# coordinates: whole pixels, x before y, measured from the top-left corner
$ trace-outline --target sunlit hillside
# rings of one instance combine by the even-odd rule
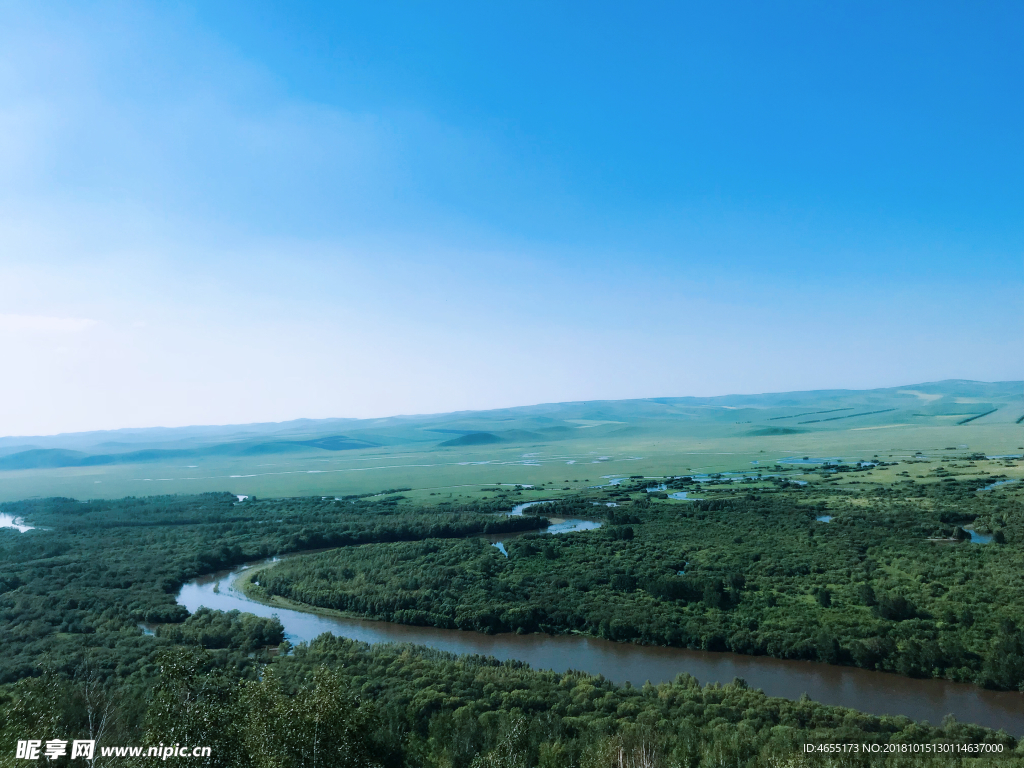
[[[419,493],[473,494],[493,484],[592,483],[615,473],[654,475],[748,469],[788,458],[824,457],[848,460],[932,452],[1007,454],[1024,451],[1024,383],[947,381],[894,388],[861,391],[839,390],[713,397],[558,403],[495,410],[361,420],[348,419],[304,420],[271,424],[121,430],[30,438],[0,438],[0,500],[59,495],[83,498],[222,490],[248,495],[275,496],[363,493],[400,487]]]

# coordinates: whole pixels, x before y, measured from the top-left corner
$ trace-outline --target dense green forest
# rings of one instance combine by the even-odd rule
[[[208,494],[190,497],[161,497],[83,502],[67,499],[38,500],[0,505],[0,512],[24,518],[42,529],[23,534],[0,528],[0,665],[0,684],[38,673],[41,659],[68,672],[85,658],[108,675],[129,676],[135,669],[134,661],[147,653],[152,641],[143,637],[137,623],[183,622],[188,613],[174,601],[177,590],[185,580],[250,560],[282,553],[376,542],[390,542],[531,529],[545,522],[534,517],[508,518],[471,512],[456,513],[429,509],[402,509],[399,496],[339,501],[321,498],[241,503],[231,494]]]
[[[767,492],[725,486],[703,488],[701,501],[682,503],[616,490],[622,506],[609,509],[603,529],[565,536],[526,535],[506,540],[507,558],[481,539],[437,540],[341,549],[286,562],[265,570],[251,595],[277,595],[306,604],[401,622],[489,632],[583,632],[608,639],[840,663],[922,677],[939,676],[1001,689],[1024,690],[1024,545],[1020,503],[1009,496],[976,493],[973,482],[936,485],[914,496],[882,489],[861,497],[822,488]],[[594,515],[595,509],[587,498],[531,507],[548,515]],[[984,545],[955,543],[958,527],[969,522],[995,531],[998,542]]]
[[[586,516],[604,520],[602,529],[561,536],[532,534],[546,519],[495,515],[518,499],[512,488],[483,503],[421,505],[393,493],[345,498],[238,500],[230,494],[92,501],[45,499],[0,505],[0,510],[38,527],[26,533],[0,529],[0,656],[1,766],[28,763],[13,759],[13,743],[31,733],[50,738],[97,736],[102,744],[139,744],[174,739],[215,747],[210,760],[182,759],[181,764],[231,766],[369,765],[394,766],[645,766],[869,764],[865,755],[802,755],[803,742],[988,743],[1020,751],[1011,738],[952,722],[934,727],[819,705],[769,698],[741,683],[702,688],[685,676],[670,685],[636,688],[577,673],[559,675],[483,658],[454,657],[420,648],[363,645],[327,636],[289,652],[277,620],[201,609],[191,616],[174,601],[179,586],[189,578],[271,555],[320,550],[261,571],[261,587],[306,602],[395,620],[494,631],[583,631],[620,640],[722,648],[869,666],[1017,689],[1021,680],[1021,506],[1014,494],[977,492],[981,479],[850,494],[819,484],[802,488],[779,479],[749,487],[717,481],[701,485],[701,501],[681,502],[647,493],[641,481],[589,491],[529,511],[546,516]],[[1000,544],[955,543],[959,526],[999,535]],[[507,559],[479,536],[506,533]],[[96,765],[131,764],[130,758],[100,758]],[[666,492],[696,486],[679,477]],[[143,635],[142,623],[156,625],[156,636]]]
[[[100,743],[149,745],[161,742],[211,746],[210,758],[169,758],[168,765],[280,768],[296,766],[467,768],[642,768],[742,766],[992,765],[991,761],[955,751],[958,744],[986,745],[1000,756],[999,765],[1024,766],[1024,755],[1011,737],[951,720],[935,727],[898,717],[877,717],[812,702],[770,698],[739,681],[702,687],[686,674],[659,686],[618,686],[590,674],[539,672],[518,663],[451,655],[406,645],[371,646],[326,635],[265,666],[240,668],[241,652],[170,648],[153,654],[154,671],[148,687],[103,688],[81,675],[68,679],[50,675],[25,679],[0,693],[6,717],[0,729],[5,745],[30,732],[66,739],[99,737]],[[863,745],[945,745],[949,751],[926,755],[849,753],[842,755],[804,754],[802,745],[840,743]],[[107,765],[134,765],[130,758],[107,758]],[[0,766],[27,764],[0,755]]]

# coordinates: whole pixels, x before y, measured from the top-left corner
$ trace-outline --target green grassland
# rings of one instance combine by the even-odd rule
[[[604,475],[699,473],[756,469],[788,456],[839,457],[848,460],[929,455],[1011,454],[1024,452],[1024,384],[955,381],[870,391],[832,391],[710,398],[672,398],[544,405],[479,412],[366,420],[299,421],[282,424],[98,433],[40,438],[0,439],[0,501],[57,495],[79,498],[118,498],[128,495],[222,491],[266,497],[358,494],[401,486],[414,498],[432,499],[431,494],[467,499],[487,495],[495,484],[529,484],[576,488],[601,482]]]

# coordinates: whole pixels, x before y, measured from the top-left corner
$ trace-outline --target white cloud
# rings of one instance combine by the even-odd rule
[[[73,333],[80,333],[96,325],[96,320],[84,318],[45,316],[41,315],[0,314],[0,332],[13,333],[56,333],[60,334]]]

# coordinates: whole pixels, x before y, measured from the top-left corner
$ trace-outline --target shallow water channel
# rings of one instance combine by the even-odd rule
[[[21,532],[26,532],[35,528],[32,526],[25,525],[23,520],[8,514],[0,514],[0,528],[10,528],[15,529]]]
[[[770,695],[797,700],[804,693],[817,701],[878,714],[901,715],[938,724],[946,714],[952,714],[959,720],[1004,730],[1016,736],[1024,736],[1024,694],[989,691],[974,686],[941,680],[917,680],[884,673],[817,663],[621,643],[574,635],[554,636],[543,634],[486,634],[350,618],[330,617],[260,604],[246,597],[234,584],[247,565],[233,571],[225,571],[194,579],[183,586],[176,601],[193,613],[201,606],[228,611],[235,609],[266,617],[278,616],[291,642],[309,641],[325,632],[369,643],[412,643],[458,654],[483,654],[502,660],[518,659],[536,668],[562,672],[572,669],[605,676],[616,683],[670,682],[680,673],[690,673],[702,683],[729,682],[737,676]]]
[[[597,529],[601,527],[602,523],[598,521],[543,515],[549,520],[549,525],[539,529],[505,533],[483,535],[486,539],[506,557],[509,556],[504,544],[507,540],[528,534],[560,534]],[[523,516],[526,508],[536,505],[550,503],[550,499],[538,501],[528,502],[517,505],[508,513],[499,513],[509,516]]]

